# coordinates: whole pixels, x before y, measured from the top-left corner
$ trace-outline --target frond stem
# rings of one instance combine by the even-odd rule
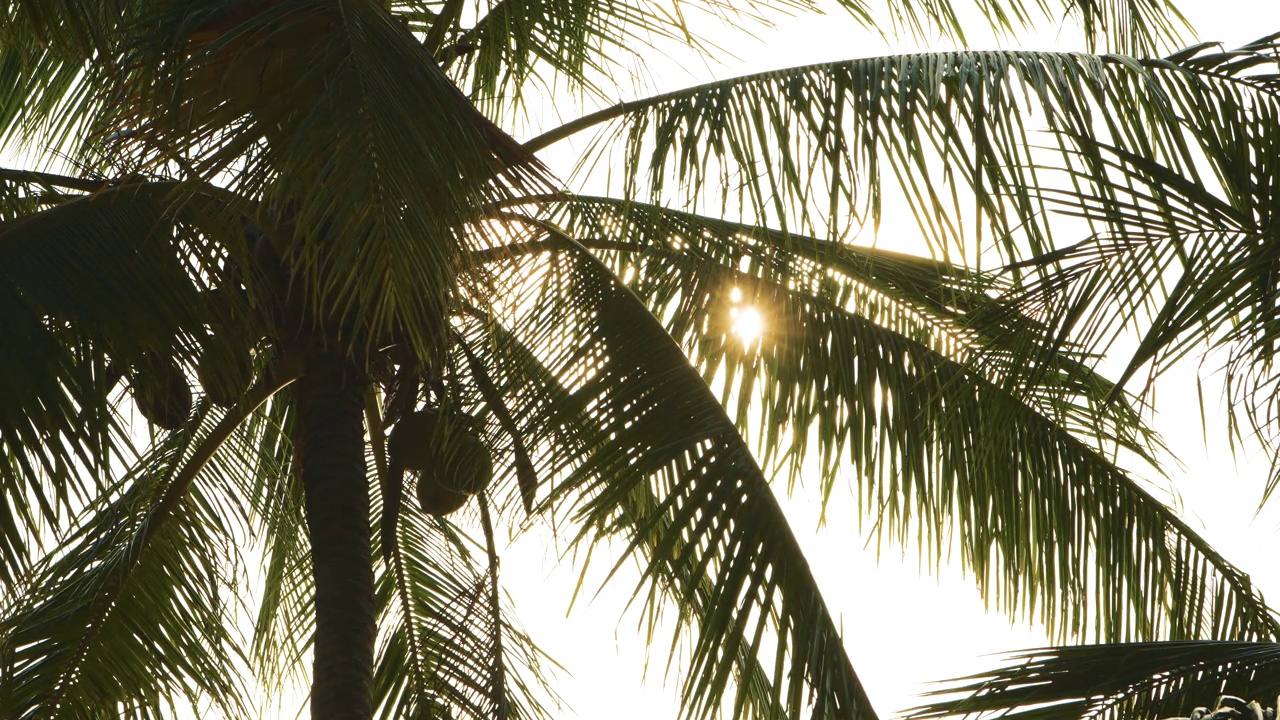
[[[492,680],[492,698],[495,708],[495,720],[508,720],[509,713],[505,677],[505,662],[503,656],[501,608],[498,578],[499,564],[492,522],[486,492],[481,492],[477,497],[484,536],[489,569],[488,580],[491,618],[493,629],[494,674]]]

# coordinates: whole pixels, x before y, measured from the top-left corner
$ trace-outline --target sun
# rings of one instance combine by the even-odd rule
[[[749,345],[760,337],[763,332],[763,320],[759,312],[756,308],[748,306],[740,309],[736,308],[732,311],[735,316],[731,331],[740,338],[745,345]]]
[[[728,294],[733,305],[728,312],[728,317],[731,321],[730,332],[742,341],[742,346],[747,347],[759,339],[764,333],[764,316],[760,315],[760,311],[749,305],[741,305],[742,299],[742,291],[735,287]]]

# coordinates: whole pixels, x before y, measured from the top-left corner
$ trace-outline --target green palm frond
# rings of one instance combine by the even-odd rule
[[[678,28],[669,27],[671,20],[645,6],[606,0],[564,0],[555,3],[533,2],[526,0],[504,0],[494,3],[469,29],[456,28],[453,40],[436,54],[447,64],[456,59],[454,74],[464,79],[470,94],[482,108],[500,111],[505,107],[523,102],[526,85],[535,82],[549,87],[559,78],[594,94],[603,95],[597,83],[608,75],[620,56],[631,59],[641,47],[650,46],[655,39],[678,40]]]
[[[1035,616],[1059,637],[1091,637],[1103,640],[1250,636],[1270,639],[1280,631],[1270,611],[1242,574],[1112,460],[1071,432],[1071,425],[1097,430],[1090,408],[1081,408],[1073,422],[1043,398],[1063,400],[1062,389],[1047,385],[1048,393],[1007,385],[962,362],[966,340],[981,352],[981,345],[940,311],[920,320],[928,294],[893,291],[913,261],[865,250],[861,269],[845,279],[826,274],[840,256],[812,268],[771,265],[791,256],[782,237],[776,250],[746,242],[768,238],[762,231],[650,208],[666,224],[645,223],[644,206],[626,206],[631,215],[608,215],[617,206],[582,198],[579,212],[602,211],[578,225],[602,234],[579,241],[607,258],[708,373],[723,363],[727,399],[737,395],[739,423],[749,425],[741,405],[763,408],[758,427],[767,453],[791,453],[793,478],[810,441],[818,444],[827,493],[837,472],[851,464],[859,479],[859,501],[886,538],[919,540],[927,557],[941,557],[950,541],[957,541],[988,602],[1013,615]],[[622,350],[595,348],[581,337],[561,334],[573,307],[539,295],[520,302],[544,309],[530,324],[539,330],[537,349],[563,347],[556,360],[543,360],[563,375],[599,373],[596,356],[622,356]],[[724,315],[730,290],[735,287],[768,318],[765,335],[748,349],[730,335]],[[550,242],[541,248],[546,268],[527,258],[514,276],[562,273],[565,237],[548,227]],[[861,280],[884,293],[880,298],[832,287]],[[1113,390],[1110,385],[1086,385],[1085,398],[1101,404]],[[629,352],[656,367],[667,367],[640,346],[626,345]],[[606,394],[607,376],[591,382],[589,392]],[[597,398],[582,413],[606,412]],[[790,236],[797,249],[807,239]]]
[[[873,58],[792,68],[721,81],[615,105],[548,131],[525,144],[532,151],[594,127],[599,132],[582,166],[622,167],[619,191],[626,199],[651,199],[663,205],[678,187],[680,201],[692,207],[711,204],[741,212],[749,223],[838,238],[852,228],[879,223],[882,193],[892,183],[903,191],[922,233],[941,249],[965,248],[969,257],[979,257],[985,231],[1012,260],[1052,248],[1050,218],[1042,193],[1074,186],[1052,167],[1075,169],[1077,193],[1108,192],[1111,168],[1078,142],[1083,138],[1121,139],[1135,151],[1190,175],[1194,170],[1182,133],[1204,125],[1219,105],[1238,95],[1265,105],[1271,92],[1266,80],[1241,78],[1229,72],[1266,61],[1269,46],[1262,42],[1216,64],[1185,57],[1137,59],[1122,56],[1021,52],[964,52]]]
[[[248,454],[254,466],[247,486],[239,490],[251,509],[249,520],[250,535],[263,554],[261,589],[256,593],[257,611],[254,617],[251,654],[254,671],[270,701],[280,701],[293,683],[304,677],[307,654],[311,650],[315,626],[314,607],[314,588],[303,507],[303,490],[294,471],[292,442],[293,404],[285,393],[275,396],[240,427],[240,445],[253,450]]]
[[[510,325],[510,342],[479,324],[473,351],[487,360],[529,448],[551,503],[582,524],[581,539],[618,534],[642,562],[651,591],[637,588],[637,596],[655,603],[670,596],[678,626],[696,633],[681,689],[688,717],[709,717],[749,704],[761,713],[778,706],[794,717],[807,707],[818,717],[875,717],[850,665],[838,632],[768,484],[726,413],[678,348],[640,304],[595,259],[567,247],[541,270],[522,266],[516,274],[546,272],[536,284],[547,296],[521,305],[512,318],[496,315],[493,322]],[[650,493],[659,501],[649,505],[637,501]]]
[[[145,717],[160,710],[161,697],[184,697],[193,703],[205,692],[231,716],[244,716],[244,689],[236,686],[238,652],[218,592],[234,581],[225,569],[239,564],[225,534],[227,521],[215,512],[206,494],[197,490],[169,503],[167,519],[154,506],[183,462],[192,438],[181,432],[159,447],[116,489],[87,509],[87,518],[50,563],[40,569],[29,589],[5,610],[4,645],[0,653],[0,699],[5,717],[35,717],[53,708],[76,708],[88,718],[99,708],[121,706],[132,716]]]
[[[1034,276],[1009,297],[1029,314],[1044,320],[1043,334],[1104,351],[1122,334],[1140,333],[1140,340],[1120,378],[1122,383],[1146,370],[1148,386],[1165,368],[1202,350],[1223,349],[1233,433],[1260,438],[1275,456],[1275,387],[1280,380],[1273,369],[1277,338],[1275,276],[1276,153],[1280,139],[1280,86],[1276,86],[1278,36],[1269,36],[1233,52],[1210,52],[1194,47],[1176,61],[1196,72],[1218,76],[1220,85],[1187,80],[1174,88],[1187,132],[1175,149],[1153,156],[1141,138],[1076,136],[1074,142],[1105,171],[1104,176],[1082,178],[1081,190],[1042,193],[1050,209],[1087,220],[1094,232],[1079,243],[1025,260],[1019,269]],[[1280,476],[1274,472],[1265,494],[1272,493]]]
[[[405,504],[398,534],[399,553],[403,567],[403,585],[389,569],[382,573],[381,602],[387,607],[381,624],[387,631],[380,651],[375,691],[383,718],[447,712],[454,718],[553,718],[538,691],[551,687],[542,675],[546,661],[527,635],[520,631],[494,591],[496,568],[479,566],[468,542],[448,521],[424,515],[413,502]]]
[[[483,720],[533,719],[554,717],[543,704],[555,695],[545,674],[546,659],[528,635],[517,627],[499,592],[498,566],[487,502],[480,498],[481,519],[487,568],[477,564],[471,540],[448,519],[428,515],[411,502],[400,504],[394,530],[379,537],[395,542],[379,575],[379,601],[383,614],[384,641],[379,651],[374,693],[380,717],[437,716]],[[371,487],[388,488],[381,475],[389,470],[381,437],[382,417],[372,409],[367,416],[373,454]],[[382,501],[380,523],[388,522],[385,495],[376,494]]]
[[[495,370],[503,370],[510,379],[509,388],[534,386],[541,389],[532,397],[543,396],[552,404],[542,411],[558,416],[558,408],[573,407],[573,401],[554,373],[539,362],[534,353],[499,325],[486,321],[482,326],[474,328],[476,335],[465,340],[475,348],[466,350],[473,358],[482,355],[489,358]],[[774,718],[789,717],[781,692],[757,655],[758,648],[742,644],[737,649],[732,673],[736,683],[731,717]],[[694,619],[707,617],[716,592],[711,578],[698,566],[668,567],[658,563],[653,566],[662,577],[656,578],[646,599],[651,611],[648,616],[652,620],[660,616],[663,603],[659,591],[677,605],[681,614]],[[647,483],[638,480],[629,496],[623,498],[615,510],[620,514],[619,527],[638,527],[661,514],[661,503]],[[591,417],[580,413],[570,418],[561,418],[561,427],[549,434],[562,436],[560,442],[584,452],[586,437],[604,437],[608,432]],[[671,523],[663,522],[660,529],[636,535],[634,548],[647,562],[654,563],[659,544],[675,530]],[[553,446],[539,457],[543,477],[553,479],[577,459],[577,454]],[[530,426],[529,436],[546,435],[545,428]],[[520,471],[512,448],[513,472],[518,475]],[[543,505],[553,513],[558,509],[553,501]],[[683,550],[684,542],[676,539],[677,554]],[[524,488],[517,482],[522,495]]]
[[[0,506],[0,582],[12,582],[15,568],[23,564],[26,546],[53,528],[62,528],[73,511],[97,496],[115,462],[132,463],[136,452],[108,398],[125,369],[157,352],[171,353],[181,334],[192,335],[203,322],[202,300],[179,258],[183,250],[162,199],[174,188],[163,183],[135,183],[102,190],[93,197],[68,196],[57,204],[0,223],[0,297],[6,341],[0,351],[0,396],[5,398],[0,416],[0,484],[7,499]],[[30,197],[25,190],[8,185],[20,199]]]
[[[1280,692],[1280,644],[1206,641],[1077,646],[1031,650],[1011,657],[1009,664],[999,669],[951,682],[949,686],[929,693],[934,696],[964,695],[958,698],[936,700],[909,713],[913,720],[954,716],[997,716],[1033,720],[1115,720],[1119,718],[1152,718],[1190,715],[1196,706],[1207,706],[1223,694],[1268,701]]]
[[[607,0],[567,0],[553,4],[503,0],[482,9],[471,28],[460,24],[459,3],[442,2],[435,13],[413,3],[403,12],[412,27],[424,33],[426,46],[447,66],[456,63],[456,75],[469,79],[472,96],[485,107],[522,103],[529,81],[550,87],[557,78],[602,96],[598,81],[644,49],[672,41],[687,42],[701,49],[710,44],[685,22],[686,9],[658,2],[624,3]],[[1088,45],[1128,54],[1149,54],[1175,42],[1185,23],[1170,3],[1141,0],[1105,0],[1101,2],[1067,3],[1066,10],[1080,19]],[[936,30],[962,41],[966,34],[957,12],[964,4],[941,0],[920,3],[894,1],[884,3],[894,24],[923,37]],[[818,7],[806,0],[755,1],[741,4],[707,0],[692,6],[734,24],[753,21],[768,25],[772,16],[784,12],[819,12]],[[1000,33],[1014,34],[1030,25],[1037,16],[1049,17],[1052,3],[1012,1],[980,4],[988,25]],[[840,7],[861,23],[875,28],[881,7],[861,0],[842,0]]]
[[[132,48],[129,63],[90,63],[88,74],[95,96],[61,98],[77,106],[58,117],[84,116],[76,159],[109,178],[135,172],[184,172],[199,180],[235,168],[228,219],[247,214],[265,230],[276,250],[306,283],[301,289],[309,303],[340,317],[359,317],[363,334],[407,334],[424,352],[433,341],[423,329],[436,325],[450,302],[446,290],[457,283],[466,246],[483,228],[463,232],[478,207],[516,192],[544,191],[551,187],[536,160],[470,104],[413,36],[375,1],[275,2],[245,19],[215,4],[199,13],[168,4],[145,6],[137,23],[148,28],[144,45]],[[363,238],[358,242],[332,242],[334,237]],[[303,66],[282,67],[290,57]]]
[[[194,703],[209,698],[230,716],[246,716],[247,693],[237,680],[244,657],[231,630],[221,592],[240,580],[225,573],[239,558],[228,526],[240,513],[236,496],[217,484],[248,473],[253,468],[236,460],[242,454],[226,444],[242,421],[271,395],[295,377],[284,367],[260,380],[235,407],[218,417],[202,405],[182,429],[169,434],[118,483],[105,487],[74,524],[75,530],[6,604],[0,658],[0,707],[9,718],[37,717],[53,708],[95,717],[104,708],[119,706],[138,717],[151,717],[179,695]],[[198,479],[212,486],[203,491],[191,489]]]
[[[101,64],[85,69],[91,59],[114,59],[119,30],[136,14],[137,3],[130,0],[110,0],[90,5],[76,2],[16,0],[6,4],[0,27],[0,85],[0,140],[5,146],[38,144],[60,149],[74,137],[75,132],[101,104],[104,93],[93,81],[104,77]]]
[[[1101,450],[1113,444],[1152,460],[1161,446],[1117,387],[1087,367],[1090,359],[1069,344],[1044,342],[1045,327],[998,297],[1009,291],[1002,279],[933,260],[742,225],[641,204],[578,195],[542,209],[611,264],[639,294],[698,361],[709,382],[723,365],[727,374],[723,402],[738,397],[736,417],[745,430],[749,422],[748,407],[759,407],[759,427],[774,429],[764,443],[766,458],[789,445],[779,436],[782,428],[792,428],[793,473],[799,472],[811,422],[823,428],[838,428],[837,410],[825,403],[823,390],[841,370],[838,366],[803,367],[802,354],[786,347],[806,333],[842,346],[851,343],[821,326],[808,327],[773,310],[812,303],[864,316],[970,368],[1074,434],[1094,441]],[[766,316],[766,331],[752,352],[735,352],[728,314],[738,303]],[[837,454],[827,447],[823,469],[829,483],[839,467]],[[743,298],[736,304],[730,296],[736,292]]]
[[[1197,342],[1234,343],[1266,388],[1273,336],[1271,193],[1275,37],[1230,53],[1199,46],[1163,59],[1144,59],[1172,37],[1179,16],[1162,0],[1064,2],[1091,42],[1137,56],[959,52],[810,66],[689,89],[601,111],[521,145],[497,125],[539,85],[597,92],[626,59],[661,43],[701,45],[676,3],[395,0],[112,0],[83,10],[67,0],[11,0],[0,16],[0,147],[24,146],[69,175],[0,169],[0,717],[158,717],[186,703],[228,717],[251,717],[313,669],[317,716],[336,703],[380,715],[544,720],[555,715],[546,659],[517,624],[500,588],[493,522],[544,514],[565,523],[586,559],[614,538],[643,572],[632,597],[653,624],[675,619],[669,667],[679,667],[684,718],[876,718],[771,484],[775,473],[795,481],[817,459],[823,494],[852,470],[862,510],[888,538],[917,537],[931,563],[953,542],[990,603],[1077,638],[1279,638],[1280,625],[1247,579],[1120,467],[1118,452],[1151,462],[1163,449],[1122,389],[1093,371],[1111,319],[1156,321],[1134,364],[1167,362]],[[453,520],[429,514],[385,452],[385,431],[416,408],[471,415],[468,441],[491,451],[498,477]],[[622,199],[568,196],[534,155],[550,143],[594,126],[603,130],[585,163],[620,153]],[[884,176],[904,187],[938,262],[849,244],[846,230],[878,221]],[[897,26],[964,39],[954,0],[893,0],[884,5]],[[697,10],[734,22],[814,7],[806,0],[699,0]],[[1012,32],[1059,7],[1047,0],[978,2],[994,30]],[[766,319],[762,337],[734,338],[724,299],[735,292]],[[1077,216],[1095,236],[1072,249],[1053,244],[1047,211]],[[982,272],[989,232],[1013,266],[1007,275]],[[675,210],[716,202],[740,210],[739,224]],[[1160,281],[1180,267],[1205,275],[1218,290]],[[842,7],[872,25],[875,7],[847,0]],[[1225,341],[1202,326],[1240,318]],[[759,435],[762,463],[743,435]]]

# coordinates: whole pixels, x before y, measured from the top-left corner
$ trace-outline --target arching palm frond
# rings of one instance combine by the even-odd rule
[[[699,46],[710,45],[684,19],[691,9],[659,2],[625,3],[608,0],[566,0],[553,4],[501,0],[481,9],[472,27],[461,24],[461,2],[445,2],[434,8],[412,6],[404,13],[411,27],[423,33],[426,46],[447,66],[455,65],[454,75],[466,79],[472,96],[484,107],[496,109],[522,103],[530,80],[549,87],[557,78],[601,96],[608,89],[596,86],[626,60],[636,59],[638,53],[663,41],[680,40]],[[1104,0],[1100,2],[1064,3],[1066,11],[1080,21],[1089,47],[1136,55],[1152,54],[1175,43],[1185,23],[1169,3],[1125,0]],[[879,13],[886,11],[896,25],[923,37],[937,30],[963,42],[966,30],[958,16],[965,3],[937,0],[922,3],[890,1],[883,5],[857,0],[842,0],[839,5],[860,23],[875,28]],[[740,4],[709,0],[692,4],[697,9],[736,23],[751,19],[766,24],[780,12],[821,12],[809,0],[759,0]],[[1012,1],[980,3],[988,25],[999,34],[1015,34],[1040,18],[1050,19],[1053,3]]]
[[[539,693],[551,687],[543,674],[547,661],[514,622],[494,591],[496,567],[481,568],[471,550],[448,521],[425,517],[413,504],[406,504],[398,538],[403,574],[399,579],[389,568],[383,575],[386,610],[383,626],[390,630],[379,656],[377,695],[383,717],[401,717],[447,709],[456,718],[549,718],[554,716]]]
[[[27,560],[27,544],[59,538],[60,529],[108,483],[115,463],[133,463],[137,453],[121,422],[110,410],[106,400],[128,366],[158,351],[170,352],[179,333],[194,334],[204,320],[200,294],[182,266],[182,240],[175,237],[176,218],[165,209],[164,197],[174,189],[171,183],[134,183],[101,190],[94,198],[70,195],[56,205],[6,220],[0,226],[0,298],[6,339],[0,352],[0,391],[5,399],[0,415],[0,483],[5,499],[0,505],[0,582],[8,584]],[[24,189],[12,188],[17,206],[32,198]]]
[[[480,499],[480,523],[484,538],[484,566],[476,561],[473,542],[449,519],[430,516],[411,503],[401,505],[394,519],[388,517],[384,495],[379,523],[395,522],[395,530],[380,537],[393,539],[394,547],[382,554],[388,561],[380,571],[380,604],[383,609],[382,626],[389,630],[379,655],[375,694],[383,718],[450,713],[451,717],[499,720],[554,717],[544,703],[556,697],[545,673],[547,659],[511,617],[510,609],[502,604],[498,581],[499,570],[487,500]],[[381,443],[381,416],[370,414],[375,487],[386,488],[387,463]]]
[[[938,700],[910,712],[911,719],[995,715],[1030,720],[1112,720],[1136,717],[1168,717],[1187,714],[1196,706],[1210,706],[1216,698],[1224,694],[1269,701],[1280,692],[1280,645],[1273,643],[1218,642],[1170,642],[1049,648],[1021,653],[1011,658],[1012,662],[1001,669],[952,682],[950,687],[934,691],[933,695],[965,694],[962,699]]]
[[[819,427],[837,427],[836,410],[824,402],[822,389],[847,368],[831,365],[803,369],[800,354],[785,348],[807,334],[843,346],[851,343],[809,322],[788,319],[786,310],[774,319],[774,304],[765,296],[781,296],[780,306],[798,307],[812,302],[828,309],[848,309],[972,369],[1070,432],[1090,440],[1105,452],[1120,447],[1153,461],[1160,444],[1116,387],[1088,367],[1089,357],[1077,353],[1072,345],[1045,341],[1045,326],[1019,313],[1017,307],[997,298],[1009,288],[999,276],[981,274],[935,260],[785,233],[634,203],[594,197],[574,196],[542,207],[583,243],[611,261],[618,275],[634,279],[629,283],[697,359],[709,380],[721,366],[745,384],[736,388],[727,380],[723,402],[731,403],[730,390],[735,390],[738,424],[748,423],[747,405],[757,402],[752,386],[772,388],[759,399],[759,427],[775,429],[764,444],[768,454],[788,448],[779,430],[792,427],[793,471],[798,472],[808,438],[803,429],[816,418]],[[749,309],[764,315],[765,332],[750,352],[734,352],[729,313]],[[823,475],[829,480],[837,470],[839,457],[828,448]],[[770,365],[769,379],[762,378],[761,363]]]
[[[1020,52],[976,52],[897,56],[821,64],[740,77],[616,105],[549,131],[525,144],[533,150],[592,128],[601,128],[584,165],[623,166],[622,197],[668,202],[668,192],[678,187],[681,203],[741,209],[747,221],[793,232],[839,236],[850,228],[879,223],[883,187],[895,182],[904,192],[922,232],[942,250],[963,247],[971,258],[981,256],[984,226],[1010,261],[1054,248],[1044,194],[1071,187],[1106,197],[1113,183],[1110,166],[1080,142],[1089,138],[1122,142],[1136,154],[1189,173],[1193,164],[1182,136],[1224,99],[1240,96],[1265,105],[1271,92],[1262,78],[1246,81],[1226,71],[1266,62],[1269,44],[1260,43],[1214,64],[1176,55],[1168,59],[1134,59],[1121,56]],[[1074,169],[1076,183],[1051,167]],[[971,201],[952,186],[974,192]]]
[[[840,266],[838,255],[805,257],[813,266],[781,265],[790,255],[786,240],[769,250],[765,231],[645,207],[581,198],[576,212],[599,214],[576,224],[587,231],[580,242],[609,259],[703,367],[726,367],[726,393],[762,408],[762,444],[792,455],[794,474],[809,442],[817,442],[826,473],[825,492],[841,464],[851,462],[858,475],[862,505],[890,538],[923,537],[924,553],[939,556],[949,539],[956,538],[989,600],[1011,614],[1036,612],[1057,636],[1120,639],[1275,636],[1278,628],[1267,607],[1240,572],[1108,458],[1069,431],[1071,423],[1031,388],[1001,385],[999,374],[963,364],[964,347],[982,353],[981,341],[938,309],[929,314],[924,270],[916,261],[916,293],[897,291],[913,262],[867,251],[862,267]],[[767,317],[765,334],[748,349],[736,349],[725,320],[717,318],[734,286]],[[586,351],[582,339],[556,336],[563,323],[545,309],[546,342]],[[1114,388],[1084,384],[1083,400],[1104,403]],[[555,229],[543,250],[548,259],[565,252]],[[1081,428],[1097,428],[1088,408],[1078,409]],[[840,283],[878,289],[879,297],[839,287]],[[553,300],[538,295],[522,302],[549,307]],[[1047,383],[1048,396],[1062,402],[1061,389]],[[933,282],[945,281],[944,267],[934,269]],[[1086,371],[1067,365],[1077,376],[1094,382]],[[792,247],[815,241],[792,235]],[[1126,543],[1108,544],[1122,528]],[[825,272],[835,266],[851,274],[843,277]]]
[[[1108,174],[1093,189],[1047,194],[1049,207],[1088,220],[1095,232],[1083,241],[1022,263],[1037,279],[1024,285],[1011,299],[1046,321],[1047,334],[1104,350],[1122,333],[1140,333],[1141,338],[1121,376],[1122,383],[1146,370],[1149,383],[1167,367],[1202,350],[1224,349],[1227,391],[1232,405],[1232,432],[1261,439],[1276,458],[1276,386],[1280,381],[1274,371],[1276,326],[1275,266],[1276,152],[1280,136],[1280,87],[1276,83],[1278,36],[1270,36],[1237,51],[1223,52],[1190,51],[1177,62],[1221,79],[1221,85],[1187,81],[1176,87],[1186,132],[1177,150],[1155,159],[1134,138],[1076,138],[1081,150],[1097,158]],[[1274,470],[1264,498],[1272,493],[1280,476]]]
[[[1106,169],[1105,177],[1089,176],[1083,188],[1049,194],[1050,206],[1088,220],[1095,232],[1079,243],[1026,260],[1021,268],[1035,271],[1033,278],[1009,297],[1047,322],[1048,337],[1069,337],[1090,347],[1106,347],[1120,332],[1139,332],[1141,338],[1122,375],[1124,380],[1147,368],[1152,379],[1173,363],[1199,355],[1207,363],[1210,350],[1225,350],[1226,392],[1232,403],[1230,423],[1250,423],[1254,435],[1275,449],[1275,228],[1275,144],[1279,135],[1275,51],[1278,36],[1272,35],[1238,50],[1218,52],[1198,45],[1171,60],[1192,70],[1174,87],[1186,132],[1179,144],[1156,156],[1140,138],[1075,136],[1074,142]],[[1106,718],[1184,715],[1224,693],[1268,701],[1276,692],[1280,653],[1274,643],[1195,642],[1049,648],[1020,655],[1012,665],[952,683],[937,694],[951,696],[915,710],[915,717],[990,714],[1055,718]],[[1198,82],[1198,74],[1216,76],[1217,83]],[[1275,470],[1263,498],[1275,490]]]
[[[236,569],[242,566],[232,528],[243,511],[235,494],[221,484],[253,469],[237,460],[244,452],[224,445],[243,418],[280,385],[263,382],[241,405],[219,418],[202,407],[184,429],[168,435],[119,482],[86,507],[75,531],[4,608],[3,639],[0,650],[0,707],[8,718],[35,717],[56,707],[71,717],[99,717],[103,708],[117,708],[131,717],[155,717],[181,696],[193,704],[212,700],[227,717],[252,717],[248,691],[240,682],[245,659],[224,594],[243,582]]]
[[[537,284],[546,297],[472,325],[469,349],[485,362],[531,454],[549,506],[563,509],[580,529],[579,542],[618,534],[645,568],[645,582],[635,591],[654,614],[673,601],[676,625],[695,634],[682,687],[683,710],[688,717],[709,717],[748,706],[765,717],[797,717],[806,706],[818,717],[876,717],[843,650],[839,634],[766,480],[720,405],[668,335],[595,259],[569,249],[548,267],[556,289],[544,278]]]
[[[699,566],[668,567],[655,559],[661,544],[676,538],[668,553],[678,556],[684,553],[685,541],[677,536],[671,522],[659,519],[658,526],[634,537],[634,550],[657,569],[645,600],[651,622],[662,615],[662,593],[677,605],[677,612],[692,619],[705,618],[716,596],[713,580]],[[555,374],[539,362],[534,354],[500,326],[488,321],[475,329],[475,335],[466,341],[470,355],[491,356],[494,368],[505,372],[511,380],[509,387],[537,387],[548,407],[573,407],[572,398]],[[740,645],[730,662],[734,681],[731,717],[749,717],[773,720],[789,717],[781,688],[769,674],[755,646]],[[651,518],[661,518],[662,502],[650,485],[640,480],[635,483],[629,496],[620,498],[616,510],[621,515],[617,525],[622,528],[643,526]],[[561,442],[583,450],[584,437],[603,437],[606,433],[602,426],[586,415],[579,414],[567,422]],[[541,455],[540,470],[549,478],[577,458],[573,454],[551,449]],[[686,691],[688,713],[697,698]],[[524,496],[524,482],[516,482],[517,489]],[[517,460],[510,474],[519,474]],[[723,695],[726,689],[720,687],[716,694]],[[715,702],[709,699],[704,704],[711,707]],[[515,434],[522,437],[524,433],[516,429]],[[671,662],[677,658],[673,649]],[[641,596],[638,588],[634,600]]]

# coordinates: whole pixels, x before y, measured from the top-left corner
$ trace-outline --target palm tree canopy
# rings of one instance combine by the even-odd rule
[[[1278,638],[1277,620],[1244,577],[1115,460],[1117,449],[1150,460],[1160,451],[1127,394],[1092,370],[1092,345],[1064,333],[1048,293],[1026,294],[1010,277],[847,243],[838,230],[851,217],[873,219],[887,168],[905,183],[924,231],[949,246],[968,219],[941,200],[938,164],[975,194],[983,225],[1012,249],[1025,236],[1036,259],[1053,239],[1039,213],[1053,195],[1032,166],[1023,102],[1044,116],[1083,186],[1114,188],[1098,197],[1115,200],[1146,195],[1114,178],[1145,163],[1170,162],[1186,112],[1204,97],[1265,99],[1270,87],[1228,59],[1187,52],[1161,61],[1122,55],[955,53],[865,60],[789,69],[621,104],[521,144],[500,128],[532,93],[562,77],[573,89],[593,93],[638,39],[702,42],[662,5],[499,0],[473,16],[456,2],[375,2],[374,0],[79,3],[13,0],[0,17],[0,135],[9,144],[72,157],[74,172],[3,171],[0,209],[0,716],[158,716],[173,702],[210,703],[225,717],[255,716],[254,688],[278,689],[333,621],[322,614],[317,403],[332,390],[362,483],[355,491],[370,513],[355,560],[372,568],[367,610],[378,624],[368,688],[379,716],[548,717],[537,645],[519,631],[497,588],[491,521],[520,524],[526,512],[568,518],[584,554],[615,538],[644,570],[635,598],[656,614],[667,608],[692,640],[682,668],[683,713],[695,717],[876,717],[836,625],[771,489],[773,473],[818,458],[829,495],[839,468],[853,468],[862,507],[888,537],[919,535],[932,558],[946,555],[951,541],[991,602],[1012,614],[1041,619],[1060,636],[1101,640]],[[466,421],[464,430],[484,443],[497,477],[476,501],[486,541],[472,540],[465,522],[428,511],[418,476],[387,446],[389,431],[422,408]],[[1155,1],[1070,3],[1092,43],[1145,58],[1175,37],[1177,13]],[[616,198],[573,194],[541,163],[536,153],[554,140],[602,127],[598,151],[621,148],[623,189]],[[723,301],[732,288],[766,313],[769,333],[747,347],[731,334]],[[962,32],[948,1],[890,4],[903,26]],[[989,21],[1012,32],[1051,8],[1016,1],[983,3]],[[703,4],[710,12],[751,16],[808,3]],[[704,189],[725,189],[722,210],[739,205],[733,220],[698,213]],[[1100,322],[1101,303],[1085,303],[1079,322]],[[743,437],[767,428],[760,458]],[[1204,205],[1234,223],[1243,210]]]

